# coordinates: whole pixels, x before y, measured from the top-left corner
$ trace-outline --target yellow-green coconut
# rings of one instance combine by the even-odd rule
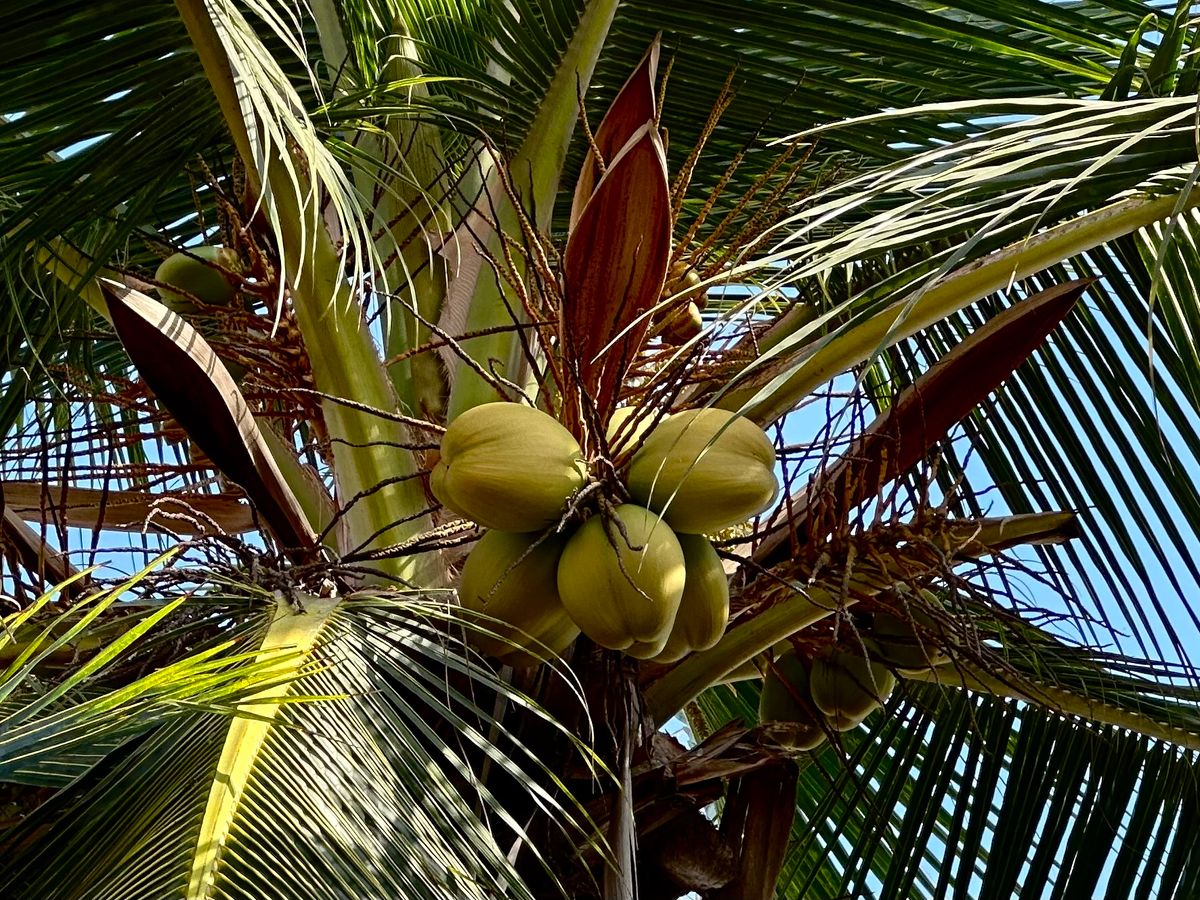
[[[197,246],[171,255],[160,264],[155,273],[155,280],[178,290],[162,287],[158,289],[162,303],[181,315],[195,314],[200,311],[188,294],[212,306],[228,306],[237,295],[236,287],[220,269],[236,272],[239,266],[238,259],[234,251],[227,248],[211,246]]]
[[[468,555],[461,574],[459,599],[464,610],[481,614],[473,623],[478,627],[467,629],[467,638],[482,651],[515,667],[531,666],[561,653],[578,637],[579,630],[562,606],[557,587],[557,570],[565,539],[554,534],[539,542],[540,535],[488,530]]]
[[[679,660],[689,652],[708,649],[716,644],[724,633],[729,617],[729,583],[720,558],[712,544],[701,535],[679,534],[677,538],[683,551],[686,571],[686,580],[677,615],[663,650],[655,657],[656,661],[667,663]]]
[[[685,559],[676,535],[652,511],[627,503],[614,509],[611,522],[594,515],[571,536],[559,562],[557,584],[564,607],[583,633],[600,646],[616,650],[633,649],[636,655],[655,655],[665,644],[676,616],[685,585]]]
[[[668,417],[653,430],[629,463],[627,482],[633,500],[659,513],[676,532],[696,534],[711,533],[739,523],[769,507],[779,487],[774,470],[775,454],[773,445],[762,430],[747,419],[719,409],[688,410]]]
[[[927,670],[948,662],[950,657],[938,646],[937,640],[943,633],[942,628],[930,613],[921,608],[921,604],[938,609],[942,604],[935,593],[923,590],[919,592],[920,599],[899,600],[905,613],[904,617],[883,611],[875,613],[871,631],[881,660],[902,671]]]
[[[810,674],[809,686],[814,705],[826,716],[831,727],[838,731],[846,731],[855,727],[885,701],[895,687],[895,675],[880,661],[835,648],[815,658]]]
[[[511,532],[537,532],[559,521],[569,498],[587,482],[587,468],[580,447],[568,430],[544,412],[518,403],[500,402],[479,405],[459,415],[448,427],[441,442],[440,457],[430,476],[430,486],[436,498],[447,508],[486,527]]]
[[[759,709],[759,721],[767,727],[766,735],[781,745],[792,749],[807,751],[820,746],[827,738],[826,730],[814,713],[809,684],[809,672],[805,663],[795,651],[790,649],[777,655],[764,673]]]
[[[649,430],[656,417],[653,411],[634,406],[619,408],[613,412],[606,429],[606,437],[610,459],[639,445]]]

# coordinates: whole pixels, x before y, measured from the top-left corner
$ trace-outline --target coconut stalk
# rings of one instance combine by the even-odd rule
[[[1191,750],[1200,750],[1200,733],[1159,721],[1150,716],[1084,696],[1059,685],[1027,678],[1015,672],[1007,671],[1000,675],[992,674],[971,661],[956,660],[949,664],[924,671],[905,672],[902,677],[909,680],[965,689],[1021,701],[1056,710],[1064,715],[1075,716],[1086,721],[1123,728]]]

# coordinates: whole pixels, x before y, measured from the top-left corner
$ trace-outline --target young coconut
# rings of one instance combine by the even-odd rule
[[[881,661],[866,658],[850,652],[834,648],[814,660],[810,676],[810,690],[814,705],[826,716],[831,727],[838,731],[847,731],[855,727],[885,701],[895,687],[895,676]]]
[[[592,516],[568,541],[558,566],[557,583],[564,607],[583,633],[600,646],[616,650],[633,650],[635,655],[656,655],[665,645],[678,610],[685,583],[685,559],[677,537],[653,512],[629,503],[616,507],[609,522],[602,516]]]
[[[655,656],[656,661],[666,663],[675,662],[694,650],[705,650],[715,645],[724,633],[729,618],[729,583],[720,558],[712,544],[702,535],[681,534],[676,536],[683,551],[686,571],[685,585],[677,615],[663,650]]]
[[[671,313],[665,321],[661,336],[665,343],[675,345],[684,344],[702,333],[704,324],[700,309],[694,302],[690,302],[685,306],[681,307]]]
[[[703,279],[690,262],[681,259],[672,264],[669,270],[662,294],[663,299],[673,299],[682,296],[702,310],[707,306],[707,290],[701,286]]]
[[[646,435],[655,419],[655,414],[636,406],[629,406],[615,409],[606,428],[606,439],[611,460],[622,454],[639,445]]]
[[[826,729],[816,716],[810,693],[810,677],[806,662],[793,650],[789,649],[777,655],[764,675],[759,707],[759,722],[768,726],[765,734],[782,746],[801,751],[810,751],[821,745],[827,738]]]
[[[557,587],[557,567],[566,539],[555,534],[539,542],[540,534],[514,533],[489,530],[471,551],[463,567],[458,595],[463,609],[481,615],[473,621],[483,630],[467,629],[467,639],[483,652],[515,667],[532,666],[561,653],[578,637],[579,631],[561,603]],[[495,632],[497,638],[484,632]]]
[[[568,430],[544,412],[518,403],[498,402],[479,405],[461,414],[450,424],[442,438],[439,459],[430,476],[430,488],[437,499],[449,509],[488,528],[512,532],[537,532],[560,521],[567,500],[587,482],[587,467],[578,444]]]
[[[639,659],[656,660],[666,647],[669,637],[669,633],[657,640],[651,641],[635,641],[628,647],[624,648],[623,652],[627,655]]]
[[[925,671],[947,663],[951,658],[936,645],[936,636],[941,634],[941,628],[930,614],[911,603],[904,606],[909,618],[905,618],[886,612],[875,613],[871,632],[878,649],[878,659],[900,670]],[[932,592],[921,591],[923,601],[931,605],[940,607],[940,603]]]
[[[155,280],[188,293],[190,297],[165,287],[159,287],[159,295],[164,305],[181,315],[197,315],[200,311],[191,297],[214,306],[228,306],[237,295],[236,288],[220,269],[236,271],[240,265],[235,252],[227,248],[211,246],[197,246],[171,255],[160,264],[155,273]]]
[[[660,513],[676,532],[694,534],[712,533],[741,522],[769,507],[779,487],[774,470],[775,450],[765,433],[750,421],[724,410],[710,408],[683,411],[667,418],[655,428],[629,463],[627,484],[634,500]]]

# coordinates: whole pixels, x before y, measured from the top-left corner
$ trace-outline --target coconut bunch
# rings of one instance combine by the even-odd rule
[[[770,506],[778,492],[773,443],[758,425],[734,412],[702,407],[704,400],[694,389],[723,358],[722,343],[735,339],[731,327],[720,341],[704,333],[708,284],[722,276],[730,261],[702,231],[721,189],[717,187],[690,224],[679,221],[695,160],[729,98],[724,92],[691,154],[673,179],[667,170],[666,133],[660,126],[657,40],[620,91],[593,134],[575,184],[565,245],[561,249],[523,222],[522,243],[508,247],[508,257],[528,258],[541,277],[530,279],[496,261],[497,274],[521,303],[531,325],[524,385],[553,416],[528,403],[494,402],[468,408],[449,421],[430,480],[431,493],[444,507],[488,529],[465,560],[459,591],[461,605],[480,616],[477,646],[507,663],[525,666],[563,652],[580,633],[602,647],[666,664],[717,643],[729,619],[729,580],[709,536],[746,522]],[[753,187],[714,228],[740,249],[759,237],[783,189],[768,177]],[[512,398],[511,385],[495,384],[498,394]]]
[[[519,403],[499,402],[478,406],[457,417],[445,431],[429,488],[442,505],[488,529],[465,560],[458,597],[464,609],[479,615],[480,630],[471,634],[480,649],[513,666],[528,666],[562,653],[581,632],[598,645],[642,659],[670,662],[714,645],[724,633],[729,613],[729,586],[721,561],[707,535],[744,521],[768,508],[778,492],[774,446],[761,429],[742,417],[719,409],[689,409],[640,426],[633,408],[620,409],[607,426],[613,449],[589,462],[573,434],[549,414]],[[618,468],[611,461],[627,456],[629,460]]]
[[[811,659],[790,648],[778,655],[771,663],[764,675],[759,712],[760,722],[771,723],[768,734],[781,745],[798,750],[812,750],[824,742],[830,731],[844,732],[855,728],[873,711],[884,703],[895,687],[895,676],[886,665],[870,657],[830,646]]]
[[[823,743],[830,732],[843,732],[855,728],[886,701],[896,684],[896,671],[909,674],[945,665],[950,659],[937,645],[933,636],[938,633],[933,617],[926,612],[913,608],[904,616],[881,610],[864,622],[853,645],[844,648],[836,644],[826,645],[811,657],[785,642],[765,667],[758,717],[767,728],[767,735],[782,746],[796,750],[811,751]],[[933,592],[921,591],[923,601],[935,607],[941,606]]]

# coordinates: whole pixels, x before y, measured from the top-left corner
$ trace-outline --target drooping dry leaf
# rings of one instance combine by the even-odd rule
[[[305,558],[316,547],[316,537],[295,497],[281,475],[241,393],[225,367],[204,339],[183,319],[148,296],[109,279],[100,279],[113,324],[134,365],[161,403],[221,472],[243,489],[279,541],[295,557]]]
[[[227,494],[203,494],[176,492],[155,493],[87,488],[40,482],[4,482],[3,488],[9,510],[25,521],[51,523],[80,528],[141,532],[148,524],[153,527],[155,509],[167,515],[158,522],[175,534],[190,537],[220,529],[230,534],[249,532],[257,527],[250,507],[238,497]]]
[[[4,484],[0,481],[0,544],[14,553],[22,566],[50,584],[60,584],[77,575],[78,571],[63,553],[52,547],[34,530],[29,527],[9,504]]]
[[[731,782],[721,826],[722,835],[739,848],[738,873],[734,879],[718,890],[711,893],[712,900],[772,900],[780,871],[785,858],[796,808],[795,802],[798,770],[793,761],[781,761],[776,765],[741,776]]]

